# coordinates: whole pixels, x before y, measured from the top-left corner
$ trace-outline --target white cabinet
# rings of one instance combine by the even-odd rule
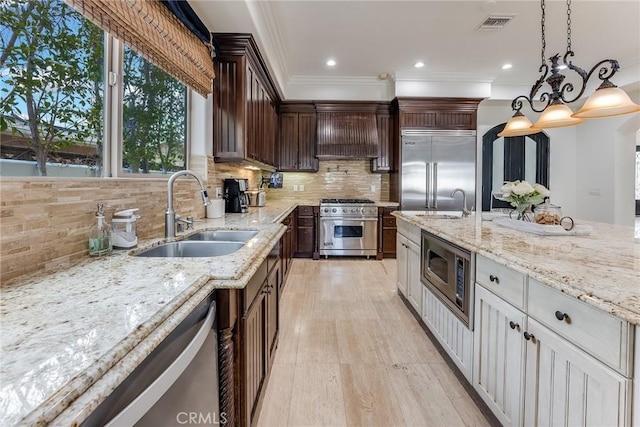
[[[408,292],[407,288],[408,280],[407,273],[408,275],[408,251],[407,246],[408,239],[404,236],[398,232],[396,242],[397,249],[396,251],[397,271],[397,287],[400,292],[406,297]]]
[[[418,314],[420,314],[422,310],[422,289],[423,287],[420,278],[420,246],[408,239],[407,244],[407,277],[408,281],[407,285],[407,298]]]
[[[422,285],[420,279],[420,245],[415,241],[420,242],[420,234],[408,236],[398,233],[397,236],[397,250],[396,254],[397,264],[397,287],[410,303],[419,315],[421,313],[422,305]]]
[[[467,380],[471,382],[473,358],[473,332],[430,290],[425,286],[423,286],[423,305],[421,315],[423,321],[433,334],[454,363],[460,370]]]
[[[522,425],[522,389],[524,378],[524,363],[525,341],[522,334],[526,325],[526,315],[521,311],[481,286],[477,286],[475,293],[475,317],[474,362],[473,383],[478,393],[503,425],[517,426]]]
[[[630,424],[631,381],[571,344],[536,321],[530,318],[527,325],[526,366],[525,395],[524,401],[525,425],[609,426],[624,426]]]
[[[540,287],[545,285],[530,283],[524,299],[510,298],[514,301],[524,301],[529,312],[522,311],[501,297],[477,284],[475,290],[474,370],[473,386],[503,425],[546,426],[631,426],[632,380],[615,371],[621,367],[607,358],[598,359],[590,354],[598,355],[599,347],[584,338],[595,320],[606,314],[567,296],[546,295]],[[625,321],[622,326],[611,327],[601,339],[614,340],[610,347],[611,354],[629,354],[628,342],[621,343],[614,338],[622,336],[619,331],[630,327]],[[564,318],[560,316],[553,322],[546,319],[548,310],[558,306],[567,308],[571,316]],[[599,328],[606,328],[612,320],[602,317]],[[581,315],[585,310],[595,310],[593,318]],[[557,330],[540,323],[544,320],[550,322]],[[567,328],[560,321],[567,321]]]

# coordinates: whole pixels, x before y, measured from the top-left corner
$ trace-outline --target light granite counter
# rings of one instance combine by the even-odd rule
[[[462,219],[431,219],[416,211],[397,211],[393,213],[396,217],[464,248],[528,275],[554,288],[636,325],[640,324],[640,243],[634,239],[634,228],[622,226],[576,220],[576,224],[589,225],[592,229],[589,236],[541,236],[502,227],[490,221],[481,221],[477,215]]]
[[[261,208],[250,208],[247,214],[227,214],[225,218],[203,220],[195,223],[195,230],[226,228],[259,230],[259,234],[234,254],[210,258],[139,258],[130,256],[149,246],[163,243],[165,239],[141,241],[137,248],[130,251],[117,251],[109,256],[89,260],[71,268],[51,274],[29,277],[2,291],[0,306],[0,323],[2,331],[0,342],[0,425],[70,425],[81,422],[185,318],[194,307],[216,288],[243,288],[287,228],[277,223],[296,208],[296,202],[272,202]]]

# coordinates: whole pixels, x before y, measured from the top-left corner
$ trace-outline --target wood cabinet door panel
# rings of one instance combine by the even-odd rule
[[[414,307],[418,314],[422,312],[422,288],[423,286],[420,279],[420,246],[407,239],[407,298]]]
[[[244,394],[244,401],[243,403],[244,415],[248,425],[253,418],[258,398],[266,375],[265,340],[265,317],[264,294],[259,293],[252,305],[252,307],[243,319],[244,329],[243,337],[244,343],[244,367],[245,367],[243,388]]]
[[[313,239],[314,229],[311,227],[298,227],[297,232],[297,252],[306,253],[313,252]]]
[[[298,113],[298,163],[297,167],[299,170],[318,171],[318,161],[316,157],[316,139],[317,135],[316,130],[316,113]]]
[[[396,241],[397,243],[396,248],[397,270],[397,286],[404,296],[407,296],[407,273],[408,251],[408,239],[398,232]]]
[[[298,113],[282,113],[280,116],[280,131],[279,164],[279,169],[284,170],[293,170],[297,168],[298,148]]]
[[[308,216],[312,217],[313,215],[313,206],[298,206],[297,211],[297,216],[300,217]]]
[[[396,256],[396,247],[397,245],[396,240],[397,232],[395,228],[390,229],[383,229],[382,251],[385,256],[391,255]]]
[[[313,228],[314,226],[314,219],[312,216],[310,217],[303,216],[305,217],[298,217],[298,227],[309,227]]]

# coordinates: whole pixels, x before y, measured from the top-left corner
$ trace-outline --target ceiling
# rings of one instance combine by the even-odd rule
[[[414,1],[304,1],[188,0],[192,7],[212,32],[247,32],[253,34],[284,99],[389,99],[398,94],[414,93],[419,96],[459,96],[459,90],[474,92],[491,99],[510,99],[517,94],[527,93],[536,79],[541,61],[540,4],[538,0]],[[640,0],[572,0],[572,44],[575,54],[574,63],[587,71],[600,60],[608,58],[618,59],[622,68],[612,81],[619,85],[637,87],[640,80]],[[566,1],[546,0],[546,57],[566,51]],[[498,31],[482,31],[477,28],[490,15],[512,15],[513,19]],[[337,62],[336,67],[328,67],[325,63],[330,58]],[[418,70],[412,65],[419,60],[426,64]],[[500,69],[505,62],[513,65],[508,71]]]

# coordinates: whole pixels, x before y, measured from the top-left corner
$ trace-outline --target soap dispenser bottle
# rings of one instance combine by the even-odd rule
[[[100,256],[107,255],[112,252],[112,247],[110,230],[104,216],[104,204],[97,204],[97,211],[95,215],[97,222],[90,230],[89,243],[89,252],[91,256]]]

